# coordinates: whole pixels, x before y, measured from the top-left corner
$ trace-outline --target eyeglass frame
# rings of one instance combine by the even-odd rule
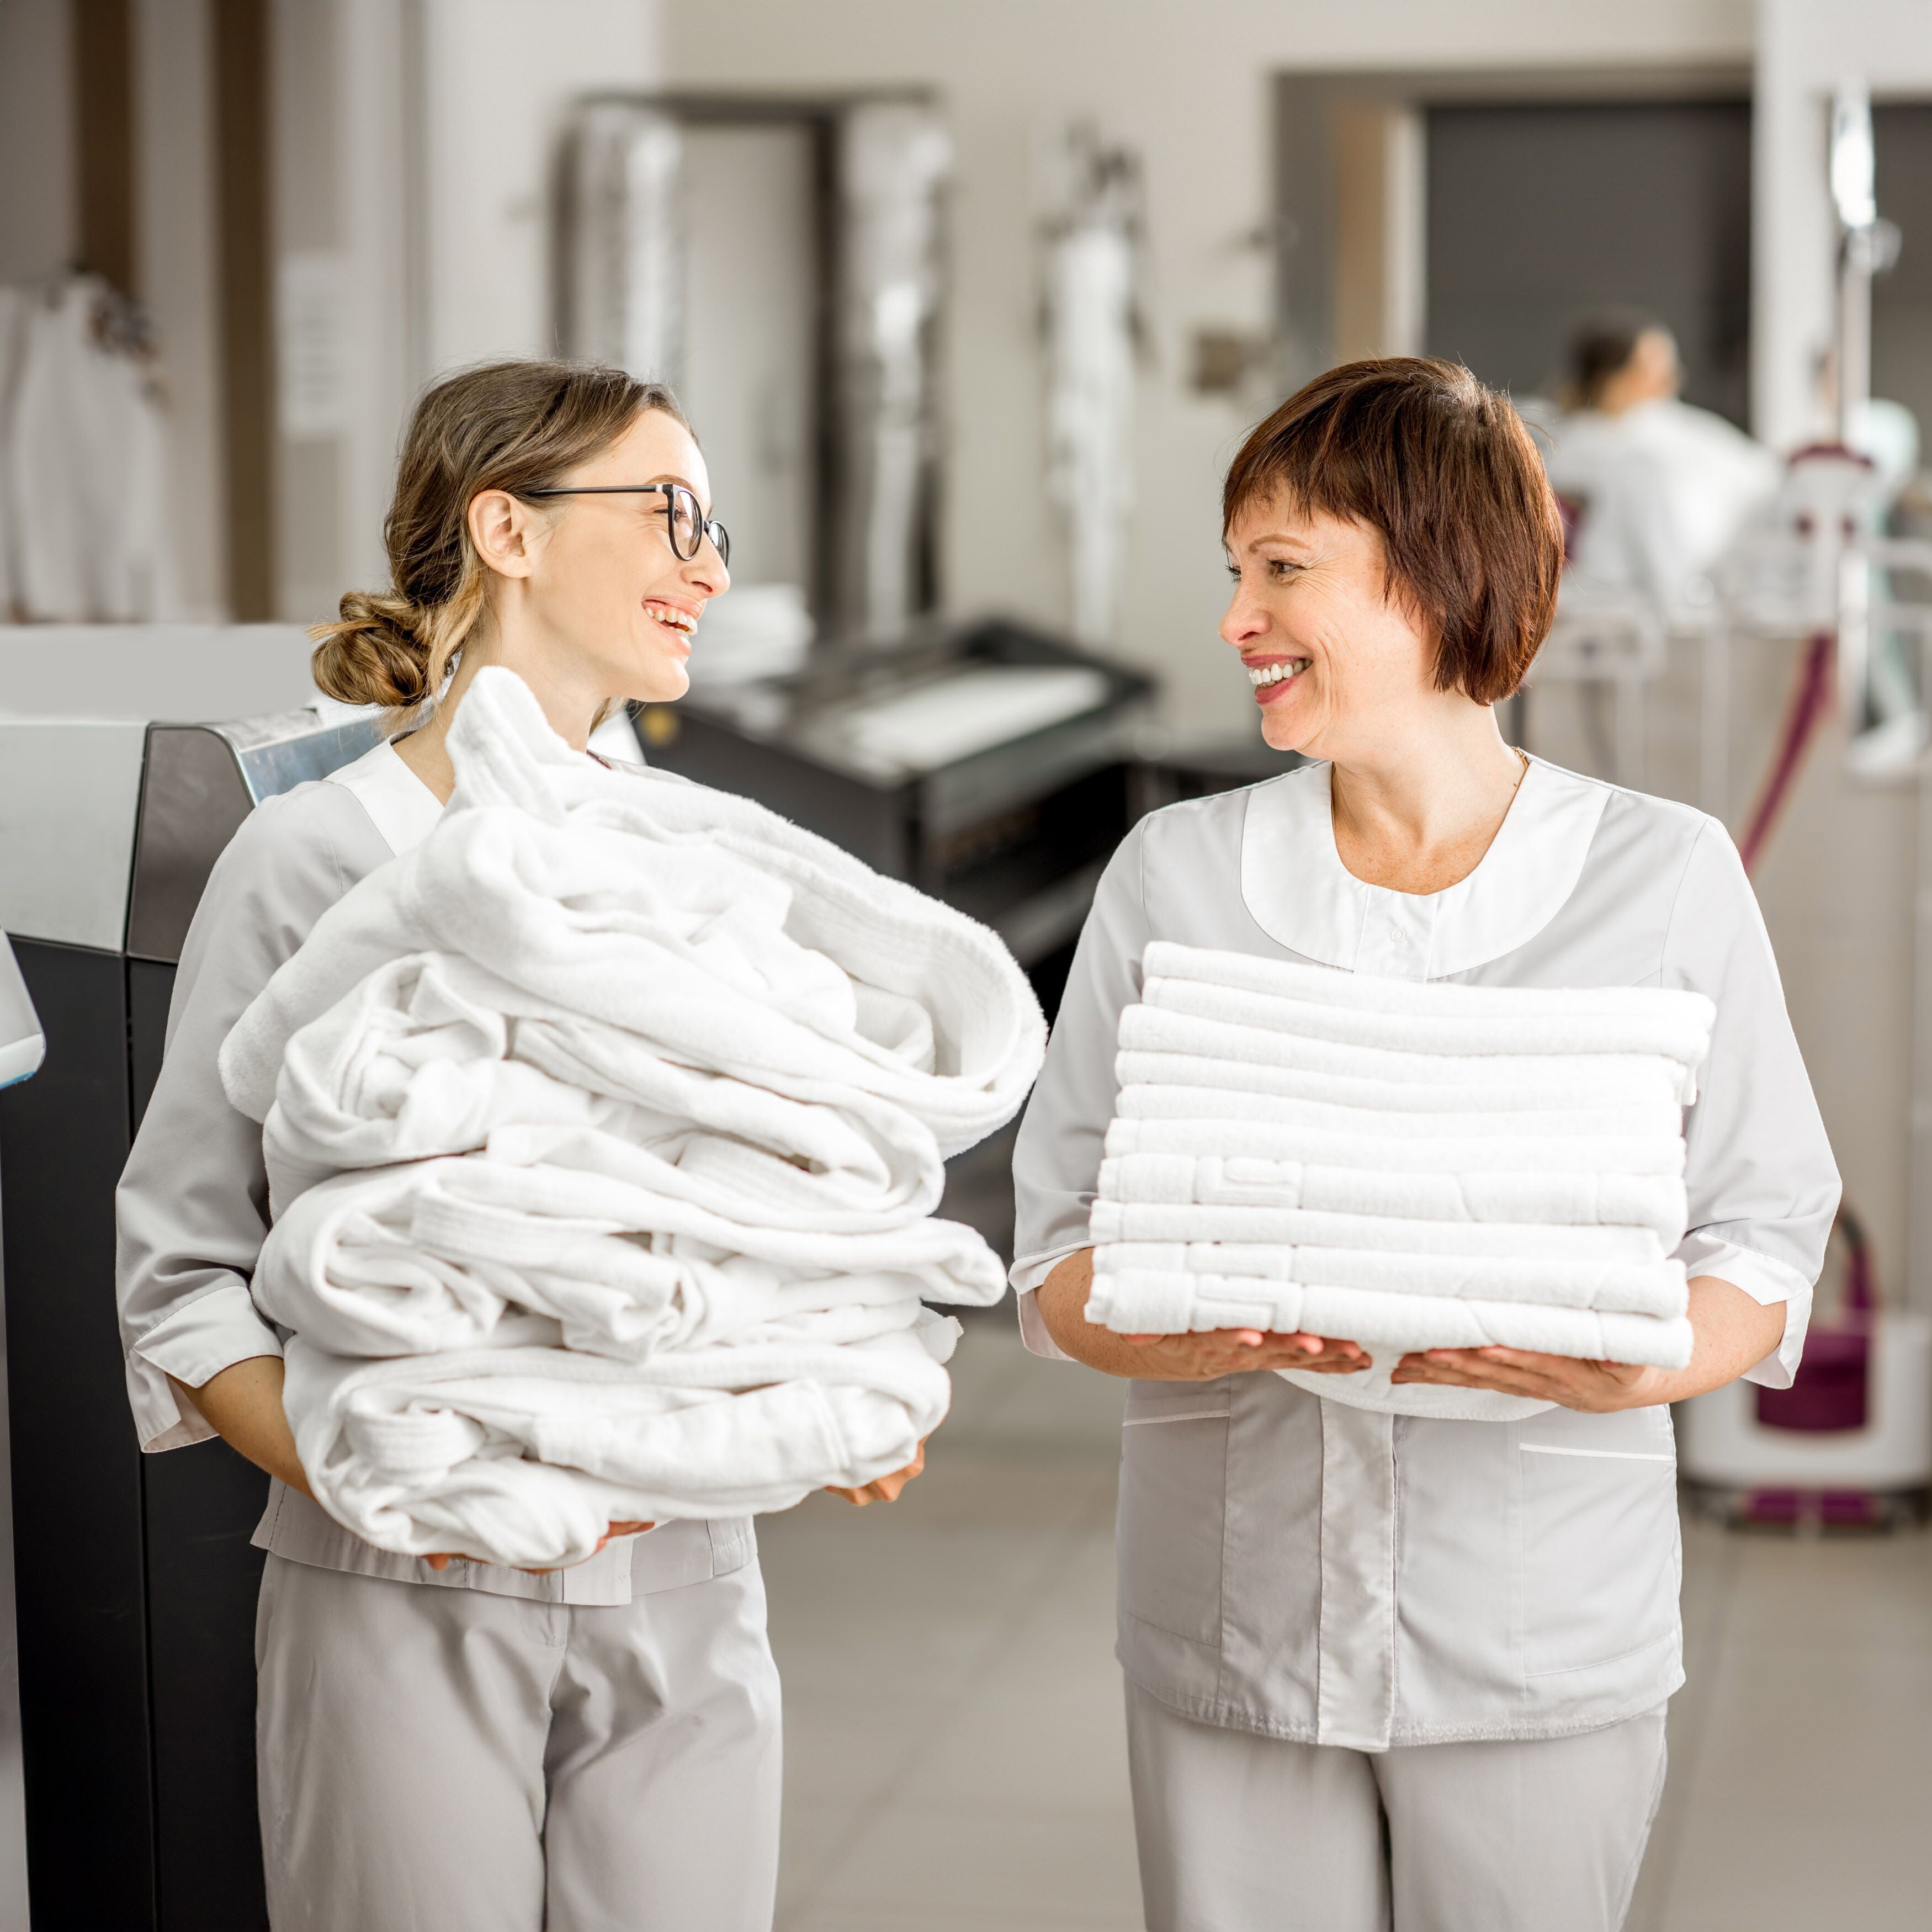
[[[566,486],[519,490],[512,494],[529,498],[547,498],[572,495],[662,493],[667,499],[667,536],[674,554],[683,562],[694,561],[707,538],[712,544],[722,562],[728,569],[730,544],[728,530],[717,519],[704,518],[694,492],[682,484],[661,482],[641,485]],[[688,555],[678,549],[675,533],[677,525],[674,506],[679,495],[688,498],[693,510],[692,526],[699,535]]]

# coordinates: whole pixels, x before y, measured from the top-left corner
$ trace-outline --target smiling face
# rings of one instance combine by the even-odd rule
[[[1234,592],[1220,633],[1239,653],[1261,713],[1264,739],[1272,747],[1346,764],[1372,758],[1378,740],[1457,694],[1434,688],[1435,647],[1386,583],[1382,539],[1372,527],[1270,500],[1253,501],[1238,514],[1225,538]]]
[[[611,699],[672,701],[686,691],[692,637],[708,601],[729,588],[729,573],[708,537],[691,560],[680,560],[670,543],[670,500],[661,492],[556,496],[530,504],[495,490],[478,496],[470,511],[479,552],[496,573],[494,637],[478,657],[511,664],[540,692],[568,692],[563,708],[591,712]],[[559,479],[559,488],[677,482],[692,491],[708,518],[712,502],[706,466],[690,431],[662,410],[644,410],[610,446]]]
[[[690,640],[708,601],[729,588],[729,574],[708,538],[688,562],[677,557],[670,540],[670,503],[665,494],[654,493],[549,499],[559,512],[538,574],[547,614],[583,654],[608,697],[662,702],[681,697],[687,688]],[[646,410],[614,444],[561,480],[566,486],[676,482],[693,492],[707,518],[712,514],[710,486],[705,462],[688,429],[663,411]]]

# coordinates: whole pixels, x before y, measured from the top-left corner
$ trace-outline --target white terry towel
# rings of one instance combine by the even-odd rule
[[[1514,1112],[1573,1107],[1582,1082],[1598,1103],[1646,1100],[1661,1092],[1682,1103],[1683,1070],[1660,1056],[1640,1054],[1436,1054],[1358,1046],[1197,1017],[1162,1007],[1138,1004],[1124,1009],[1119,1024],[1117,1074],[1120,1084],[1223,1084],[1246,1072],[1264,1090],[1354,1104],[1458,1111],[1481,1105]],[[1214,1078],[1193,1080],[1178,1061],[1213,1066]]]
[[[571,1012],[649,1042],[675,1064],[733,1076],[795,1100],[854,1091],[895,1102],[928,1126],[944,1156],[975,1143],[1017,1111],[1042,1056],[1044,1024],[1023,974],[992,932],[750,802],[658,773],[614,772],[569,748],[551,731],[526,686],[494,667],[472,682],[450,736],[458,782],[448,809],[429,839],[362,881],[328,911],[238,1022],[222,1048],[222,1076],[231,1102],[251,1119],[266,1119],[290,1040],[380,968],[412,952],[456,955]]]
[[[648,1158],[610,1137],[584,1133],[545,1150],[564,1159],[527,1166],[459,1156],[344,1174],[308,1190],[272,1227],[257,1261],[254,1296],[265,1312],[330,1352],[371,1356],[411,1354],[560,1340],[569,1348],[639,1360],[669,1348],[756,1337],[772,1320],[806,1311],[896,1299],[908,1313],[921,1299],[989,1305],[1004,1288],[999,1262],[973,1229],[924,1217],[876,1232],[832,1234],[726,1222],[689,1202],[640,1184],[624,1170]],[[560,1336],[527,1324],[531,1315],[560,1325]]]
[[[1088,1317],[1121,1333],[1178,1333],[1240,1326],[1306,1330],[1358,1340],[1375,1359],[1361,1377],[1293,1376],[1325,1396],[1410,1412],[1491,1414],[1522,1406],[1491,1395],[1394,1388],[1388,1375],[1402,1353],[1431,1348],[1499,1346],[1640,1364],[1682,1366],[1691,1351],[1684,1268],[1668,1256],[1682,1240],[1686,1209],[1681,1112],[1708,1048],[1714,1009],[1701,996],[1655,988],[1557,991],[1483,988],[1382,980],[1156,941],[1144,956],[1142,1000],[1120,1016],[1118,1096],[1089,1229],[1096,1252]]]
[[[894,1223],[932,1210],[944,1187],[943,1168],[932,1130],[899,1106],[867,1094],[847,1092],[823,1102],[780,1096],[745,1080],[678,1064],[620,1030],[582,1020],[458,957],[415,953],[381,967],[289,1041],[263,1133],[272,1203],[278,1207],[328,1173],[482,1149],[507,1124],[598,1129],[662,1155],[665,1186],[728,1216],[830,1232]]]
[[[1469,1348],[1496,1346],[1588,1359],[1676,1368],[1689,1363],[1694,1338],[1687,1318],[1525,1302],[1391,1292],[1321,1283],[1269,1283],[1254,1277],[1142,1271],[1103,1276],[1097,1264],[1088,1315],[1119,1334],[1169,1334],[1246,1326],[1288,1333],[1300,1330],[1355,1340],[1378,1355],[1441,1348]]]
[[[1154,940],[1143,955],[1143,1004],[1246,1028],[1368,1049],[1442,1056],[1632,1054],[1659,1056],[1682,1067],[1687,1083],[1707,1054],[1715,1009],[1703,994],[1649,987],[1582,990],[1484,988],[1389,980]]]
[[[1234,1154],[1226,1156],[1150,1151],[1126,1153],[1102,1161],[1100,1193],[1102,1201],[1153,1204],[1255,1207],[1368,1217],[1396,1217],[1441,1224],[1498,1223],[1621,1226],[1651,1231],[1667,1252],[1682,1238],[1688,1214],[1685,1187],[1678,1176],[1609,1174],[1598,1172],[1387,1172]]]
[[[1482,1086],[1360,1078],[1178,1053],[1134,1051],[1117,1054],[1114,1073],[1118,1087],[1153,1086],[1243,1091],[1349,1107],[1400,1112],[1410,1118],[1426,1112],[1464,1113],[1488,1110],[1534,1116],[1539,1122],[1550,1114],[1574,1110],[1576,1090],[1573,1079],[1559,1084],[1529,1078]],[[1642,1077],[1624,1083],[1599,1082],[1592,1099],[1598,1106],[1679,1108],[1677,1081],[1659,1062],[1639,1062]]]
[[[457,796],[427,842],[346,894],[241,1018],[221,1057],[230,1100],[263,1124],[274,1216],[254,1282],[262,1307],[294,1331],[285,1402],[315,1491],[338,1519],[380,1546],[414,1552],[448,1549],[498,1563],[562,1564],[589,1554],[607,1520],[788,1507],[824,1484],[861,1484],[905,1463],[945,1412],[952,1324],[928,1313],[921,1299],[990,1304],[1004,1288],[999,1263],[975,1232],[933,1219],[944,1158],[1010,1116],[1038,1069],[1044,1028],[1027,981],[992,934],[751,805],[663,776],[613,772],[563,746],[519,682],[494,669],[478,675],[450,736]]]
[[[1573,1253],[1432,1252],[1416,1249],[1269,1241],[1261,1228],[1252,1240],[1165,1234],[1156,1227],[1130,1227],[1123,1239],[1096,1247],[1094,1270],[1116,1285],[1125,1276],[1144,1281],[1222,1279],[1269,1285],[1249,1292],[1273,1296],[1277,1286],[1316,1292],[1360,1291],[1364,1298],[1364,1320],[1378,1297],[1501,1304],[1669,1319],[1686,1312],[1686,1278],[1682,1262],[1663,1258],[1636,1260]],[[1400,1338],[1336,1328],[1318,1330],[1368,1343]],[[1198,1312],[1188,1325],[1196,1329],[1232,1325]],[[1109,1310],[1118,1293],[1118,1286],[1089,1304]],[[1405,1333],[1415,1324],[1413,1311],[1402,1316]],[[1330,1231],[1346,1243],[1350,1230]],[[1436,1340],[1419,1346],[1456,1346]],[[1141,1210],[1156,1216],[1175,1210]]]
[[[1240,1327],[1348,1336],[1379,1356],[1441,1348],[1508,1347],[1579,1358],[1676,1368],[1688,1364],[1694,1338],[1687,1318],[1465,1297],[1384,1292],[1328,1284],[1270,1283],[1252,1276],[1143,1271],[1102,1276],[1098,1264],[1088,1314],[1119,1334],[1170,1334]]]
[[[1252,1155],[1276,1160],[1364,1168],[1394,1174],[1593,1173],[1681,1178],[1685,1160],[1682,1136],[1542,1137],[1534,1133],[1528,1120],[1499,1120],[1504,1131],[1480,1138],[1397,1133],[1369,1135],[1312,1131],[1272,1118],[1264,1096],[1208,1094],[1179,1089],[1136,1088],[1122,1093],[1104,1144],[1107,1155],[1147,1152],[1228,1156]]]
[[[928,1314],[916,1324],[859,1343],[830,1346],[806,1342],[671,1352],[640,1365],[563,1349],[513,1346],[376,1361],[327,1354],[298,1337],[288,1346],[285,1397],[304,1470],[328,1513],[376,1546],[416,1556],[448,1551],[494,1563],[536,1566],[572,1564],[592,1555],[612,1520],[665,1520],[786,1509],[825,1486],[858,1486],[905,1466],[945,1415],[950,1393],[944,1363],[958,1332],[956,1322]]]

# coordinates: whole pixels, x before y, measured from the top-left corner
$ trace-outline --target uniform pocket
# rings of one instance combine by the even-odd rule
[[[1120,1606],[1127,1616],[1196,1643],[1218,1647],[1220,1634],[1229,1396],[1228,1381],[1202,1383],[1130,1383],[1124,1424],[1117,1544]]]
[[[1522,1503],[1525,1666],[1530,1676],[1587,1670],[1644,1652],[1671,1639],[1677,1629],[1679,1576],[1676,1460],[1667,1426],[1603,1444],[1552,1439],[1539,1419],[1519,1442]]]

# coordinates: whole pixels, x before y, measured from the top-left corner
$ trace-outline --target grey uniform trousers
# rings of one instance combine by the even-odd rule
[[[780,1803],[780,1698],[758,1564],[612,1606],[580,1606],[362,1576],[268,1556],[256,1624],[258,1780],[270,1916],[276,1932],[770,1932],[776,1883]]]
[[[1378,1754],[1282,1741],[1190,1720],[1130,1683],[1126,1692],[1131,1783],[1148,1932],[1612,1932],[1623,1924],[1665,1778],[1664,1713],[1661,1708],[1588,1733],[1553,1739],[1402,1746]]]

